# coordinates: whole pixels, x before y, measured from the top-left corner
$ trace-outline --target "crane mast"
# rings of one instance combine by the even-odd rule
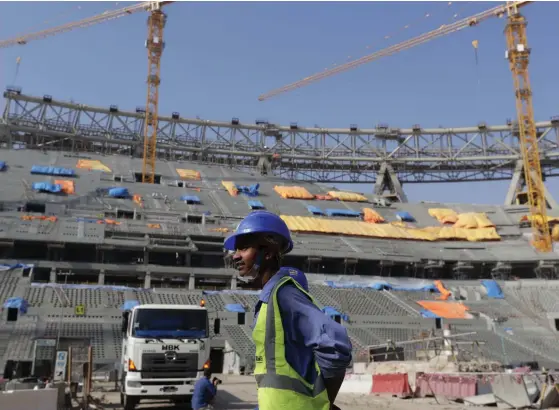
[[[148,34],[146,45],[148,56],[147,98],[144,128],[144,143],[142,177],[142,182],[147,183],[155,183],[155,178],[156,149],[157,141],[158,115],[159,90],[160,80],[160,68],[161,56],[164,48],[163,33],[166,20],[166,16],[162,11],[159,3],[154,1],[148,21]]]
[[[509,10],[508,20],[505,31],[507,43],[507,55],[513,76],[518,120],[518,130],[523,162],[526,185],[527,185],[533,235],[533,245],[539,252],[550,252],[552,248],[552,239],[547,219],[547,207],[541,167],[537,133],[534,118],[531,89],[528,70],[530,51],[527,41],[526,32],[527,21],[519,12],[513,4]]]

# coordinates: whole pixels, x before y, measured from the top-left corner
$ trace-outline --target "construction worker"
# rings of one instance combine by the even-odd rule
[[[224,248],[232,253],[233,261],[241,279],[262,289],[255,310],[253,337],[256,349],[255,366],[254,371],[258,387],[258,404],[260,410],[328,410],[336,408],[333,404],[343,381],[346,368],[350,365],[352,347],[345,328],[323,313],[308,292],[295,278],[305,278],[302,272],[294,268],[281,267],[283,256],[294,248],[289,229],[283,220],[275,214],[264,211],[251,212],[240,224],[235,232],[224,241]]]

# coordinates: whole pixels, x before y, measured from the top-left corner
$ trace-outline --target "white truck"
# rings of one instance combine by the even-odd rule
[[[121,403],[125,410],[132,410],[143,399],[168,399],[178,403],[191,400],[195,383],[202,375],[204,368],[209,367],[210,349],[209,322],[208,312],[202,301],[200,306],[192,305],[172,305],[154,304],[138,305],[124,312],[122,322],[123,342],[122,346]],[[216,318],[213,324],[215,334],[219,334],[220,319]]]

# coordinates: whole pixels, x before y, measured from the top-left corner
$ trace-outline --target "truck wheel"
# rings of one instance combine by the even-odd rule
[[[125,394],[124,393],[123,401],[122,405],[123,405],[124,410],[134,410],[135,407],[138,402],[136,398],[134,397],[129,396]]]

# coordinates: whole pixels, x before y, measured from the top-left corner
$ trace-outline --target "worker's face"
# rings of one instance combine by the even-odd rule
[[[258,246],[254,238],[242,236],[236,239],[236,250],[233,256],[233,260],[235,264],[235,268],[238,270],[240,276],[243,277],[248,275],[253,267],[257,257],[258,253]]]

